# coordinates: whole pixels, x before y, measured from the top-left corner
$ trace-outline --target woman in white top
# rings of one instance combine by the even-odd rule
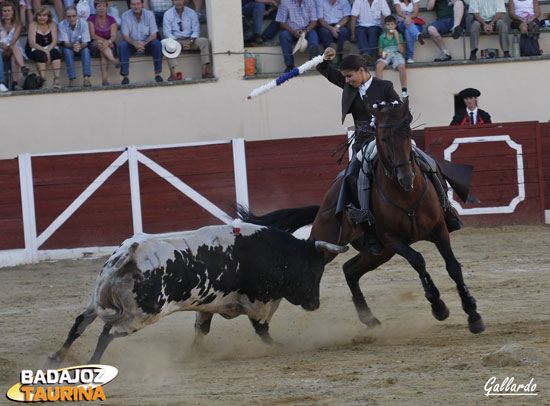
[[[540,8],[538,0],[510,0],[508,4],[509,11],[509,15],[512,20],[510,27],[513,29],[519,29],[522,34],[537,34],[539,30],[539,22],[538,18],[541,14]]]
[[[21,34],[22,28],[15,5],[11,1],[7,1],[0,4],[1,21],[0,28],[0,57],[4,56],[9,57],[11,65],[12,83],[12,90],[19,90],[23,89],[18,84],[18,78],[21,69],[26,77],[28,71],[24,61],[26,57],[23,49],[19,43],[19,38]]]
[[[406,44],[406,61],[408,65],[414,63],[414,52],[415,42],[417,39],[422,46],[424,42],[422,31],[422,25],[416,23],[412,20],[418,17],[419,11],[419,4],[420,0],[393,0],[397,15],[398,24],[397,28],[404,35]]]

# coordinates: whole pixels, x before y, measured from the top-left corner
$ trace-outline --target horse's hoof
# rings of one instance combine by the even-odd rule
[[[435,319],[439,320],[437,321],[442,321],[448,318],[450,312],[448,308],[443,301],[440,301],[440,303],[434,304],[432,304],[432,313]]]
[[[369,328],[374,328],[382,324],[381,323],[376,317],[370,317],[370,318],[360,320]]]
[[[470,332],[474,334],[478,334],[482,333],[485,329],[485,326],[483,321],[480,315],[478,314],[477,313],[477,317],[469,317],[468,321],[469,327]]]

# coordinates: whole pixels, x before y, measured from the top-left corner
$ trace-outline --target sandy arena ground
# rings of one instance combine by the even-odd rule
[[[369,330],[358,321],[340,266],[356,252],[343,254],[328,266],[322,281],[320,310],[309,313],[284,301],[272,320],[270,332],[279,345],[265,346],[255,334],[245,316],[229,321],[215,315],[210,334],[199,349],[192,348],[194,312],[183,312],[174,314],[130,337],[114,340],[101,361],[119,368],[119,376],[105,387],[106,405],[505,405],[550,405],[550,229],[546,225],[462,230],[452,236],[455,254],[463,266],[466,282],[476,299],[487,328],[480,336],[471,334],[456,291],[435,248],[426,242],[414,245],[425,257],[428,269],[452,314],[445,322],[438,322],[433,318],[416,273],[403,259],[397,257],[378,270],[362,277],[362,288],[374,313],[383,323],[381,327]],[[62,344],[75,318],[85,306],[104,259],[89,259],[36,264],[0,270],[0,385],[2,404],[14,404],[5,398],[6,390],[18,381],[20,369],[42,369],[46,357]],[[516,383],[527,383],[533,378],[537,396],[485,397],[484,384],[494,375],[499,383],[506,377],[514,377]],[[89,360],[103,324],[97,319],[72,348],[64,366],[83,364]]]

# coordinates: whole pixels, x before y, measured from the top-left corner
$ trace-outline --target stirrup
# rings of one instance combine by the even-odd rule
[[[351,203],[346,207],[349,218],[356,224],[367,223],[370,225],[374,224],[374,219],[371,213],[368,209],[361,209],[355,208]]]
[[[460,230],[463,226],[463,224],[455,211],[451,208],[450,208],[445,211],[444,216],[448,231],[450,233],[454,231]]]

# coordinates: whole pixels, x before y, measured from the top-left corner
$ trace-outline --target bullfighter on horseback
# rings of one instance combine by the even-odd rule
[[[365,236],[364,242],[368,251],[377,256],[382,252],[382,247],[376,236],[374,218],[371,209],[370,198],[373,181],[373,168],[376,155],[374,121],[366,106],[378,103],[400,103],[399,97],[395,91],[392,82],[375,78],[368,71],[363,58],[358,55],[348,55],[343,59],[339,70],[332,68],[329,63],[336,55],[336,51],[329,47],[323,53],[323,62],[317,66],[317,70],[332,83],[342,88],[342,123],[347,114],[352,114],[355,127],[352,150],[354,155],[346,170],[336,209],[336,215],[346,210],[350,219],[364,230]],[[421,169],[428,175],[436,190],[444,211],[445,221],[449,232],[460,229],[463,225],[448,199],[446,182],[439,172],[437,164],[434,159],[415,146],[414,154]],[[448,179],[461,198],[466,199],[469,180],[464,182],[459,179]]]

